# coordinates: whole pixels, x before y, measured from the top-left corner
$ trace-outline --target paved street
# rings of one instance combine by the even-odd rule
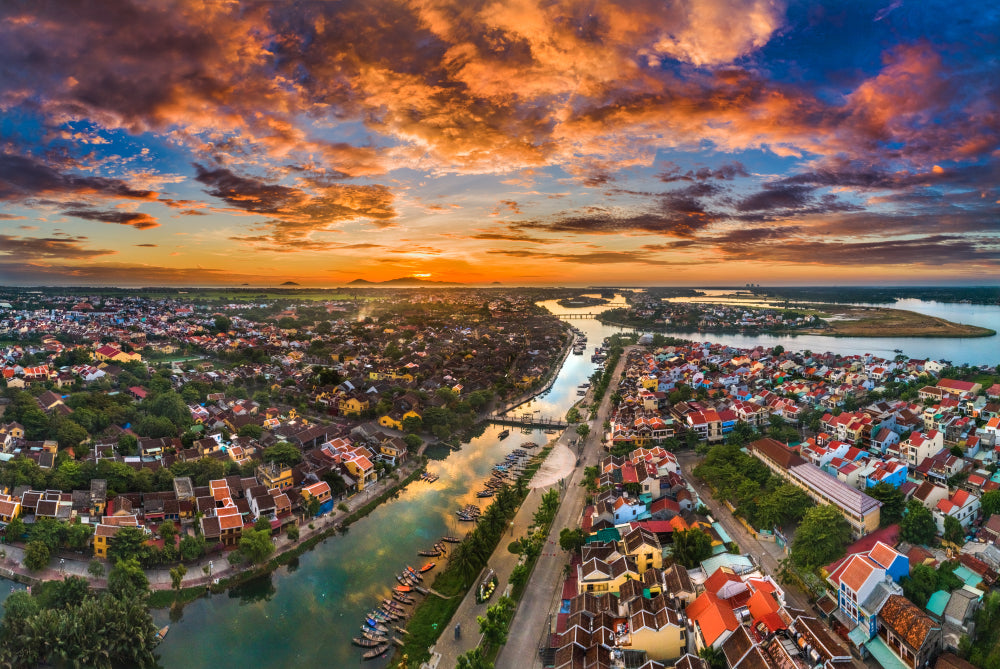
[[[558,547],[559,532],[564,528],[578,527],[584,504],[586,489],[581,484],[584,467],[597,463],[604,454],[602,442],[602,426],[610,411],[610,397],[623,370],[629,347],[621,357],[612,377],[612,381],[601,403],[596,420],[590,421],[591,433],[586,441],[580,463],[569,478],[560,508],[552,527],[546,547],[538,560],[523,598],[511,624],[508,640],[497,659],[496,667],[542,667],[537,651],[549,631],[548,620],[557,613],[563,584],[563,569],[568,563],[568,555]]]
[[[735,519],[725,505],[712,497],[709,488],[695,477],[692,471],[701,459],[694,451],[683,451],[676,454],[684,477],[696,490],[703,504],[710,510],[712,517],[720,523],[728,534],[739,546],[742,552],[752,555],[764,572],[771,575],[777,580],[779,561],[785,557],[783,550],[776,543],[756,540],[740,522]],[[807,611],[811,610],[808,596],[793,585],[783,585],[788,604]]]

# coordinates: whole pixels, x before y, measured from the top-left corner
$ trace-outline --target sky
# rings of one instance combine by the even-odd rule
[[[11,285],[276,285],[333,286],[398,278],[515,285],[990,284],[1000,282],[1000,6],[996,2],[915,0],[788,2],[765,0],[349,0],[341,2],[56,1],[0,2],[0,283]]]

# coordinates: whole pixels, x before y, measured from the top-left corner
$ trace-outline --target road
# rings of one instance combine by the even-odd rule
[[[683,451],[676,454],[684,478],[697,492],[702,502],[710,511],[713,518],[718,521],[729,535],[739,546],[743,553],[749,553],[756,561],[764,573],[771,575],[777,581],[777,574],[780,568],[779,561],[785,557],[783,550],[776,543],[756,540],[740,522],[734,518],[726,506],[712,497],[710,489],[695,477],[692,470],[702,458],[692,451]],[[794,585],[783,586],[788,604],[805,611],[812,611],[808,596]]]
[[[621,357],[612,376],[612,382],[602,401],[596,418],[590,422],[591,432],[585,442],[579,464],[574,470],[567,483],[561,504],[543,551],[537,562],[518,609],[511,623],[507,642],[496,660],[496,667],[543,667],[537,652],[549,632],[548,620],[554,619],[560,605],[565,566],[568,562],[568,555],[557,546],[561,529],[579,527],[587,489],[581,485],[584,467],[598,463],[605,453],[602,442],[603,431],[602,427],[610,412],[610,397],[624,368],[628,352],[632,347],[628,347]]]

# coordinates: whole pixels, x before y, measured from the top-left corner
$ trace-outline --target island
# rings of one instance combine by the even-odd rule
[[[804,334],[837,337],[924,337],[961,338],[994,336],[997,332],[988,328],[951,322],[944,319],[907,310],[881,306],[865,306],[829,303],[795,303],[788,301],[771,300],[751,293],[738,292],[730,294],[689,298],[663,298],[654,293],[633,293],[628,296],[629,307],[607,310],[596,317],[603,323],[661,332],[682,332],[786,334]]]

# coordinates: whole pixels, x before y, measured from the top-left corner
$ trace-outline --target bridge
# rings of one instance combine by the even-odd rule
[[[532,413],[524,413],[518,416],[510,416],[494,413],[487,416],[487,421],[495,424],[533,429],[565,429],[571,426],[565,421],[542,416],[537,416]]]
[[[573,313],[571,314],[563,314],[557,315],[558,318],[568,320],[573,320],[592,319],[597,317],[598,313]]]

